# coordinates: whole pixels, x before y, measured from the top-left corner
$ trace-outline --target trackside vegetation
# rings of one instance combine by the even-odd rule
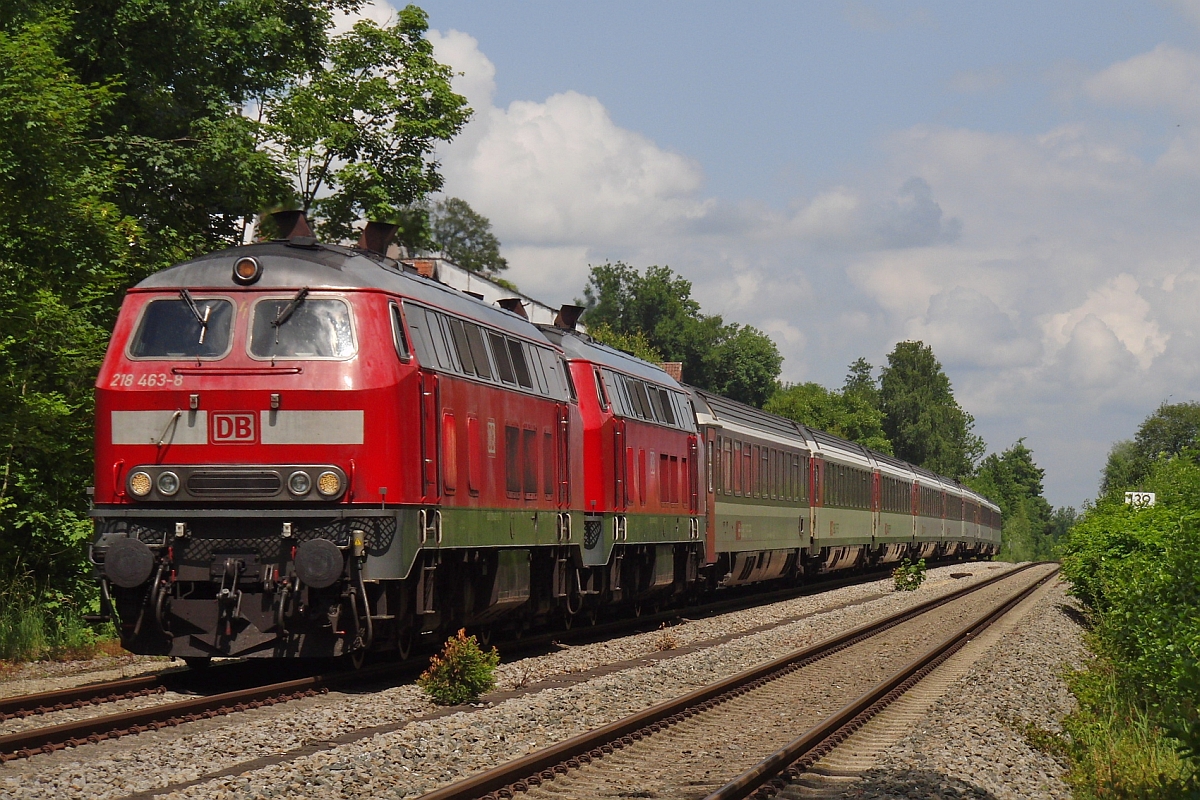
[[[1125,470],[1127,463],[1106,471],[1103,493],[1064,538],[1062,568],[1091,623],[1089,642],[1095,657],[1085,670],[1069,675],[1069,683],[1079,702],[1079,710],[1065,722],[1071,766],[1070,781],[1078,798],[1189,798],[1200,794],[1200,540],[1200,467],[1194,426],[1190,437],[1159,437],[1157,454],[1146,444],[1137,455],[1136,469]],[[1152,435],[1191,410],[1163,406],[1144,423],[1135,442],[1153,442]],[[1154,491],[1158,502],[1153,507],[1135,508],[1123,502],[1125,490]]]
[[[467,636],[464,629],[460,629],[457,634],[447,640],[441,653],[431,657],[430,667],[418,678],[417,684],[439,705],[455,705],[474,701],[495,687],[494,673],[500,658],[495,646],[489,651],[482,651],[475,635]]]

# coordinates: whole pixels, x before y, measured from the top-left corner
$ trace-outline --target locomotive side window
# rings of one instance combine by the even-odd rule
[[[512,362],[505,338],[499,334],[488,331],[488,338],[499,377],[502,382],[509,384],[515,384],[516,380]]]
[[[533,389],[534,385],[525,356],[524,348],[520,342],[508,338],[506,341],[517,383],[524,388]]]
[[[233,312],[233,305],[229,300],[218,298],[192,298],[191,306],[183,297],[168,299],[158,299],[150,301],[143,311],[140,323],[129,348],[130,357],[136,359],[214,359],[224,357],[230,349]]]
[[[514,498],[522,491],[522,477],[520,453],[520,428],[510,425],[505,425],[505,432],[506,492]]]
[[[405,303],[407,320],[413,337],[413,344],[418,358],[423,366],[430,367],[441,366],[434,347],[432,334],[430,330],[425,309]]]
[[[355,346],[349,306],[344,300],[330,298],[315,299],[298,295],[294,297],[262,299],[255,303],[253,314],[250,355],[258,359],[345,359],[354,355]]]
[[[396,303],[391,303],[390,306],[393,329],[394,342],[398,356],[403,361],[408,361],[411,357],[411,352],[404,329],[404,326],[399,307]]]
[[[475,372],[479,377],[489,380],[493,378],[493,373],[480,327],[472,323],[464,323],[467,338],[474,361]]]
[[[463,321],[456,318],[448,318],[448,325],[463,371],[470,375],[476,375],[474,357],[467,336]],[[490,378],[490,369],[488,373]]]

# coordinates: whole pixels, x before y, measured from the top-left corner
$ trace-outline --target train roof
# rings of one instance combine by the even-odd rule
[[[790,419],[759,409],[689,385],[687,389],[694,397],[702,401],[713,418],[719,421],[729,421],[751,428],[756,428],[793,439],[797,439],[807,447],[807,439],[803,428]]]
[[[632,355],[600,343],[583,333],[551,326],[539,325],[539,329],[554,343],[561,347],[568,359],[583,360],[637,377],[660,386],[683,390],[682,386],[668,373],[659,366],[643,360]]]
[[[376,290],[394,293],[541,343],[551,344],[538,327],[519,315],[496,307],[450,287],[406,269],[396,261],[365,250],[329,244],[278,240],[235,247],[203,255],[152,274],[135,286],[133,290],[144,291],[180,289],[246,290],[233,280],[233,266],[241,258],[252,256],[262,265],[262,277],[249,287],[255,291],[294,291],[305,287],[317,291]]]

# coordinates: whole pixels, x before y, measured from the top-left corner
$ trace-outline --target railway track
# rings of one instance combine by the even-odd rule
[[[425,795],[422,800],[514,797],[520,792],[531,798],[630,796],[693,798],[705,796],[710,800],[771,796],[964,644],[1057,573],[1057,567],[1042,564],[1020,568],[855,629],[564,742]]]
[[[0,763],[205,719],[232,714],[352,686],[410,679],[427,665],[428,653],[403,660],[376,664],[357,671],[332,671],[281,681],[254,679],[261,664],[253,662],[217,666],[201,671],[185,669],[28,695],[0,698],[0,722],[158,694],[185,692],[194,696],[110,714],[102,714],[0,735]],[[579,644],[654,629],[663,623],[679,620],[685,615],[693,619],[814,594],[886,577],[890,570],[882,569],[765,593],[747,594],[699,606],[670,610],[563,631],[555,631],[504,642],[507,656],[536,654],[566,643]]]

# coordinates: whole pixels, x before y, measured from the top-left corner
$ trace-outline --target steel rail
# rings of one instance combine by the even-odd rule
[[[688,718],[704,712],[724,702],[941,606],[1040,565],[1028,564],[873,622],[866,623],[818,643],[786,655],[596,729],[421,796],[419,800],[471,800],[482,797],[495,798],[508,797],[604,756]]]
[[[15,718],[26,718],[31,716],[132,698],[167,691],[162,674],[154,674],[91,684],[59,690],[0,698],[0,722]]]
[[[741,800],[751,796],[765,800],[775,795],[883,710],[901,697],[927,675],[1043,585],[1059,573],[1056,568],[1045,576],[1016,594],[1003,604],[962,627],[951,636],[902,668],[843,708],[717,790],[706,796],[703,800]]]

